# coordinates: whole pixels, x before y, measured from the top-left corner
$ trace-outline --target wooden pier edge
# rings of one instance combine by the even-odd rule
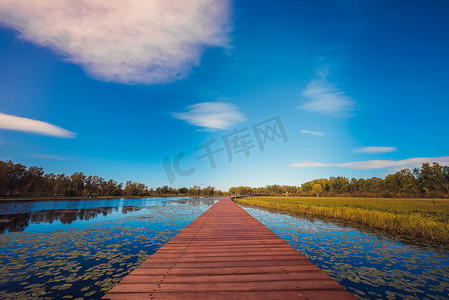
[[[124,299],[128,300],[139,299],[333,299],[356,299],[350,293],[287,243],[251,216],[229,198],[223,198],[182,230],[148,259],[111,289],[102,299]]]

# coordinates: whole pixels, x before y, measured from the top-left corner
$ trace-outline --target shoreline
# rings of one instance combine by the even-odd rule
[[[84,197],[80,196],[66,197],[14,197],[0,198],[0,202],[18,202],[22,201],[26,202],[30,201],[69,201],[74,200],[72,201],[81,200],[86,201],[95,200],[99,200],[122,199],[132,199],[155,198],[159,198],[182,197],[188,197],[192,198],[199,197],[222,197],[218,195],[216,196],[213,195],[209,196],[200,196],[178,195],[162,195],[160,196],[101,196],[94,198]]]
[[[434,243],[447,246],[449,243],[449,224],[444,218],[436,215],[441,213],[449,215],[447,208],[449,200],[445,199],[438,199],[444,204],[442,210],[423,209],[419,210],[409,205],[401,211],[395,211],[393,204],[388,212],[388,207],[383,209],[360,205],[353,204],[353,206],[347,204],[348,199],[339,198],[331,199],[334,203],[326,206],[319,202],[319,198],[300,199],[297,198],[290,201],[284,197],[250,197],[233,199],[235,202],[241,204],[303,214],[316,217],[322,217],[349,222],[357,225],[361,225],[388,233],[400,236],[406,236],[419,239],[430,243]],[[428,201],[432,204],[432,199],[408,199],[408,201]],[[388,200],[398,201],[405,199],[388,198]],[[304,202],[308,203],[291,203],[295,200]],[[373,202],[380,199],[372,198]]]

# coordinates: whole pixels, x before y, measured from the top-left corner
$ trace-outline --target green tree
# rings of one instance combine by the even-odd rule
[[[322,188],[321,184],[316,183],[316,184],[313,185],[312,190],[317,198],[318,196],[319,198],[321,191],[322,193]]]
[[[79,172],[76,172],[70,176],[71,183],[71,187],[73,190],[74,194],[78,196],[81,195],[84,188],[86,177],[83,173]]]

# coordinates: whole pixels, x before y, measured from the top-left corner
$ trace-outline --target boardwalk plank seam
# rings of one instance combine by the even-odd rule
[[[237,205],[229,198],[223,198],[187,226],[108,292],[103,299],[244,299],[355,299],[350,293],[287,243]]]

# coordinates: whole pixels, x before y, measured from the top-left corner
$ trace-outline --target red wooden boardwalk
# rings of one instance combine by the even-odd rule
[[[251,216],[228,198],[224,198],[191,223],[107,293],[102,299],[284,299],[355,299],[350,293],[287,243]]]

